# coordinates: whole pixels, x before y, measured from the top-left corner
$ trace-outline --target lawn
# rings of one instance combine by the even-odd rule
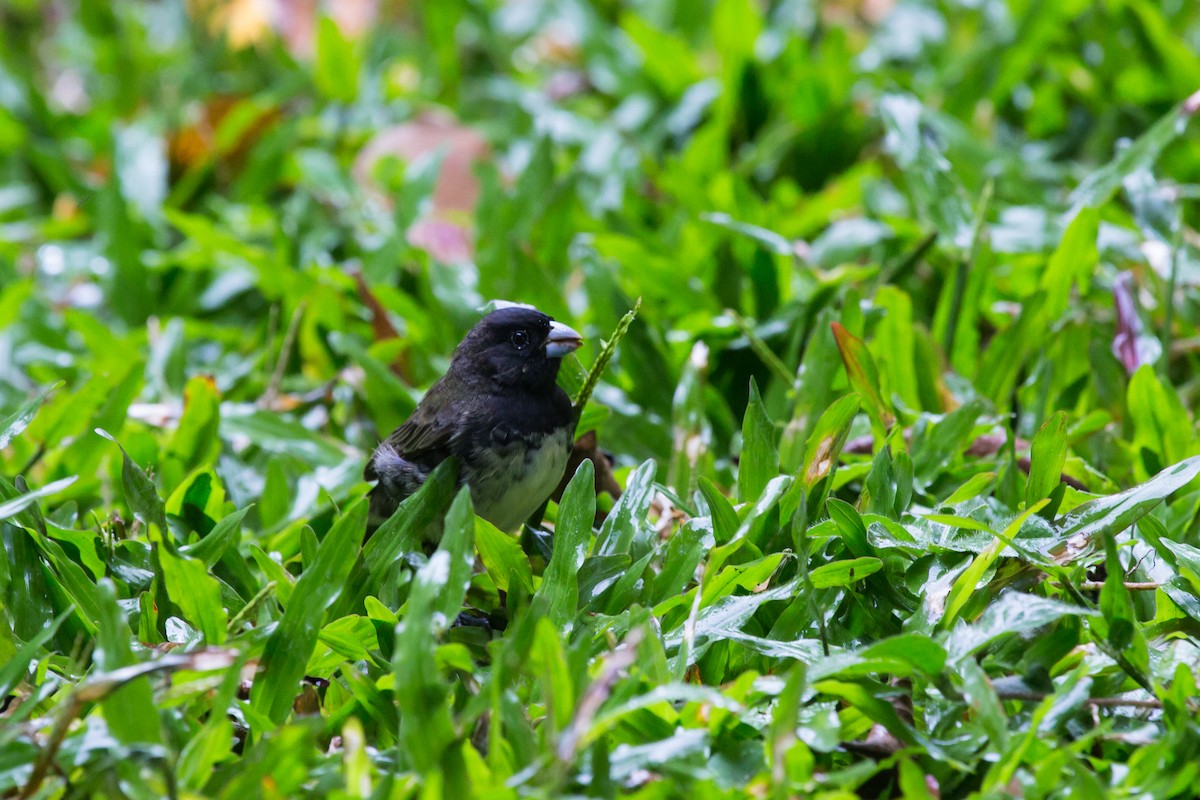
[[[1200,371],[1200,4],[1189,0],[62,0],[6,0],[0,21],[0,796],[30,798],[911,798],[1192,798],[1200,795]],[[485,311],[504,301],[534,305],[586,336],[558,378],[579,407],[579,469],[520,534],[478,519],[449,469],[439,471],[367,540],[366,458],[447,368],[455,345]]]

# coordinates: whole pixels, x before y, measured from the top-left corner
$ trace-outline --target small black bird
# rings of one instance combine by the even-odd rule
[[[461,483],[469,484],[475,512],[506,532],[516,529],[546,501],[562,477],[571,450],[575,420],[569,396],[555,383],[562,358],[582,345],[582,335],[531,307],[508,307],[492,312],[475,325],[457,347],[448,372],[432,386],[408,420],[378,446],[365,468],[364,479],[378,482],[370,496],[370,515],[377,520],[389,517],[403,499],[415,492],[433,468],[450,456],[459,458]]]

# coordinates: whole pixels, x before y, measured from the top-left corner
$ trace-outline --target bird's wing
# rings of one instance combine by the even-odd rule
[[[406,421],[386,438],[379,448],[408,461],[427,464],[426,469],[447,458],[452,452],[452,442],[464,414],[463,403],[451,400],[446,396],[454,394],[440,383],[434,386]],[[368,462],[365,476],[367,480],[376,480],[374,458]]]

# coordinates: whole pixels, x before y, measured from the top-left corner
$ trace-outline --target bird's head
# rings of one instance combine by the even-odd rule
[[[451,368],[462,373],[477,375],[505,387],[537,389],[554,385],[563,357],[581,346],[582,338],[579,333],[533,308],[513,306],[492,311],[471,329],[455,351]]]

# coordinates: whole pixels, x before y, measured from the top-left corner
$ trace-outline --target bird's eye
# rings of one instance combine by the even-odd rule
[[[510,336],[510,343],[518,350],[522,350],[529,344],[529,334],[524,330],[516,330]]]

